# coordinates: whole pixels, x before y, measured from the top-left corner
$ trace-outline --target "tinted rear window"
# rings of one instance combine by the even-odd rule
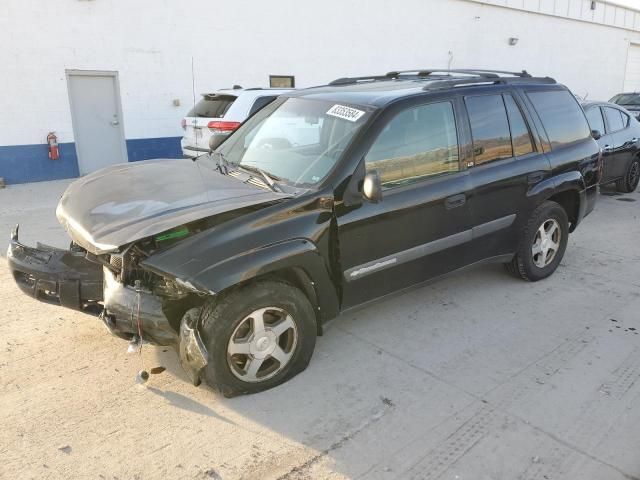
[[[511,158],[513,154],[510,131],[505,104],[501,95],[466,96],[465,102],[469,116],[473,140],[475,164],[478,165],[500,159]]]
[[[527,95],[535,108],[542,122],[552,147],[555,148],[588,138],[591,133],[585,115],[573,95],[568,90],[555,90],[551,91],[528,92]]]
[[[255,101],[249,112],[249,116],[251,116],[256,112],[263,108],[265,106],[270,103],[278,97],[275,96],[265,96],[261,97],[258,97]]]
[[[186,117],[193,117],[216,118],[223,117],[237,97],[225,95],[226,96],[205,96],[187,113]]]
[[[608,128],[608,133],[612,133],[621,130],[625,127],[621,113],[617,109],[609,107],[604,107],[605,114],[606,116],[609,129]]]

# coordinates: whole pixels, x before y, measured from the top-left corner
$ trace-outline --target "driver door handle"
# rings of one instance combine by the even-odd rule
[[[607,153],[612,151],[614,149],[609,145],[605,145],[603,148],[603,153]]]
[[[447,209],[451,209],[462,206],[466,203],[466,198],[465,194],[459,194],[447,198],[445,201],[445,208]]]
[[[544,172],[532,172],[534,173],[530,173],[527,177],[528,184],[533,185],[543,180],[544,176]]]

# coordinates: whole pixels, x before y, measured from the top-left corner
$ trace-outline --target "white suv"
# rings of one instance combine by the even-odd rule
[[[209,151],[209,138],[214,135],[222,137],[229,135],[247,118],[282,94],[292,89],[243,88],[235,86],[231,89],[223,89],[210,93],[202,94],[202,98],[187,114],[182,120],[182,127],[185,133],[181,141],[182,152],[185,157],[194,158]]]

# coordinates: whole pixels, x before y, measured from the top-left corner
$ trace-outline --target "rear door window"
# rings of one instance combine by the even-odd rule
[[[544,91],[528,92],[527,94],[539,116],[549,139],[552,148],[558,148],[590,137],[590,129],[583,111],[572,94],[566,90],[553,90],[551,91]]]
[[[466,96],[465,101],[469,117],[473,141],[473,147],[476,166],[493,161],[512,157],[513,153],[509,123],[502,95]]]
[[[607,123],[609,128],[608,133],[612,133],[623,129],[624,127],[623,121],[621,116],[619,110],[609,107],[603,107],[607,119]]]
[[[520,109],[513,98],[510,94],[505,94],[504,99],[507,110],[511,132],[513,149],[515,156],[525,155],[534,151],[532,142],[530,132]]]
[[[600,134],[604,135],[606,132],[605,126],[600,107],[591,107],[586,112],[587,119],[592,130],[597,130]]]
[[[203,95],[203,98],[187,113],[186,117],[211,118],[222,118],[236,99],[236,96],[226,95]]]

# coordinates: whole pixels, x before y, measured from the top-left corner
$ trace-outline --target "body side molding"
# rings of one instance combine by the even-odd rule
[[[516,218],[516,214],[512,214],[473,227],[467,230],[445,237],[402,251],[347,269],[344,273],[345,281],[352,281],[367,275],[426,256],[469,242],[475,239],[495,232],[510,227]]]

